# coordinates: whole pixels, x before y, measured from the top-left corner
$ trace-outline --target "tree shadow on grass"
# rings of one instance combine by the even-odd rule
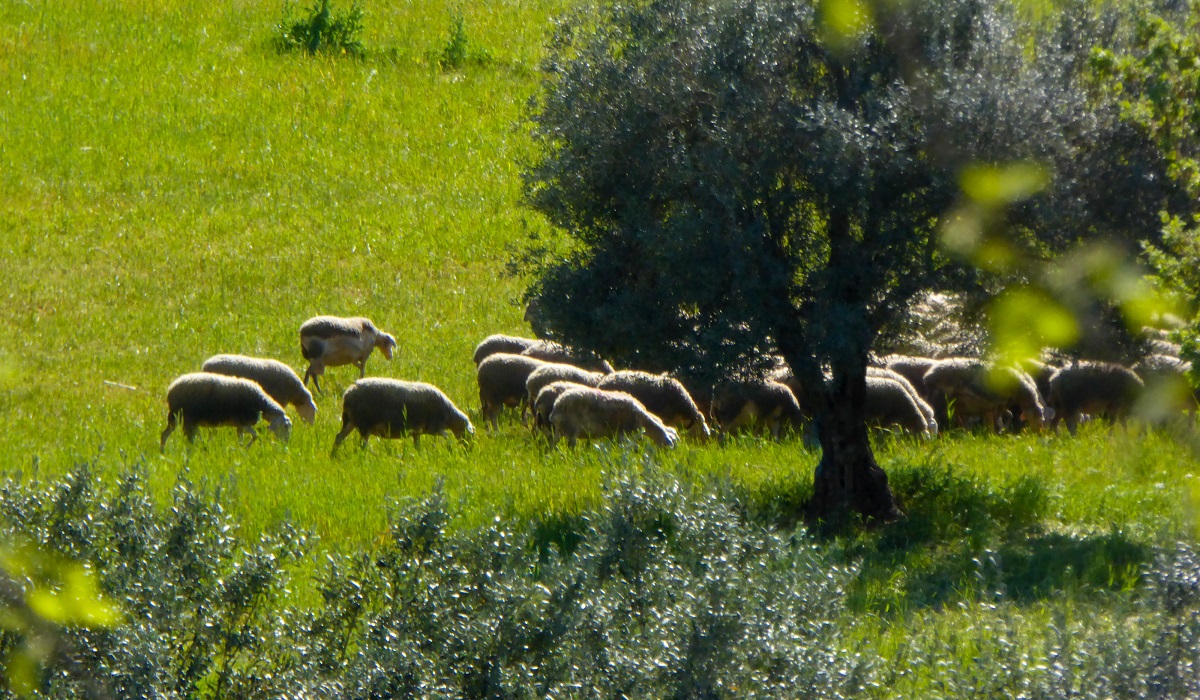
[[[1030,603],[1067,594],[1077,598],[1097,597],[1134,588],[1145,565],[1155,556],[1153,545],[1135,539],[1115,526],[1105,533],[1069,533],[1045,531],[1052,493],[1040,479],[1027,476],[999,485],[956,472],[943,463],[890,467],[892,489],[907,514],[903,520],[876,528],[817,528],[818,537],[860,566],[860,573],[849,594],[851,608],[883,614],[927,607],[937,608],[966,599],[989,597]]]

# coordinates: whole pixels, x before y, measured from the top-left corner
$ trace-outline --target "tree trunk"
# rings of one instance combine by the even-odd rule
[[[847,510],[858,512],[870,520],[893,521],[901,515],[889,486],[887,476],[875,461],[865,421],[865,364],[860,368],[854,367],[845,373],[835,372],[835,380],[827,390],[817,416],[819,438],[822,449],[822,458],[816,469],[813,496],[807,507],[809,518],[827,520]]]

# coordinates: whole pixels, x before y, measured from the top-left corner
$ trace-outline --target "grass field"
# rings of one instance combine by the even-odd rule
[[[469,527],[498,514],[531,523],[564,521],[595,504],[609,446],[550,452],[511,421],[495,436],[483,430],[468,448],[440,440],[380,442],[328,456],[340,420],[339,395],[355,376],[350,368],[329,370],[315,427],[297,424],[286,447],[268,436],[244,450],[231,431],[204,432],[193,448],[177,435],[159,455],[166,385],[217,352],[274,356],[302,370],[296,328],[314,313],[370,316],[400,342],[391,364],[374,355],[368,373],[434,382],[477,419],[471,348],[493,331],[527,334],[517,302],[523,283],[504,274],[509,249],[543,224],[520,207],[520,164],[531,148],[520,118],[536,88],[538,59],[560,1],[365,2],[368,54],[361,59],[276,53],[270,42],[283,9],[279,2],[27,1],[0,4],[0,244],[0,470],[57,474],[84,460],[110,471],[142,463],[164,497],[179,474],[225,487],[237,514],[252,533],[288,518],[337,549],[367,545],[384,532],[389,505],[398,497],[423,493],[441,479]],[[828,540],[862,567],[851,608],[864,612],[864,639],[886,627],[869,621],[911,614],[913,625],[949,634],[966,614],[941,609],[999,587],[1038,624],[1038,604],[1064,594],[1096,606],[1132,588],[1154,545],[1193,536],[1196,452],[1173,436],[1087,426],[1080,436],[951,436],[928,442],[881,438],[880,457],[910,517],[899,525]],[[753,516],[786,525],[810,489],[816,456],[795,440],[777,444],[745,439],[724,446],[689,444],[659,458],[670,470],[735,490]],[[432,59],[446,42],[453,12],[462,12],[467,34],[493,58],[463,71],[442,71]],[[881,635],[879,645],[899,644],[904,625]]]

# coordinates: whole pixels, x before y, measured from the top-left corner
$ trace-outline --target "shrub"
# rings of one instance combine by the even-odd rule
[[[125,624],[105,629],[58,629],[36,695],[40,697],[459,697],[464,698],[621,697],[723,698],[728,697],[1194,697],[1200,690],[1200,588],[1195,550],[1181,543],[1145,567],[1144,586],[1097,615],[1085,614],[1070,597],[1023,608],[999,593],[961,599],[960,605],[915,610],[903,643],[886,654],[843,608],[845,586],[854,573],[803,533],[766,529],[738,517],[733,501],[719,492],[703,491],[660,471],[646,455],[627,451],[607,454],[603,504],[573,521],[570,554],[546,546],[534,528],[515,528],[499,519],[472,531],[454,531],[455,514],[439,486],[423,500],[403,501],[391,515],[390,534],[375,549],[309,560],[310,539],[287,527],[248,542],[223,508],[224,493],[179,479],[167,508],[156,507],[146,493],[144,469],[134,469],[105,486],[86,463],[52,485],[10,476],[0,484],[0,540],[22,539],[85,564],[96,574],[105,597],[122,605]],[[314,570],[319,600],[303,610],[287,595],[293,570]],[[952,495],[965,487],[936,470],[913,477],[919,488]],[[1017,522],[1042,507],[1020,482],[1009,490]],[[7,666],[25,639],[10,629],[0,633],[0,666]]]
[[[285,3],[283,16],[278,29],[277,43],[281,50],[304,50],[311,54],[323,51],[359,56],[365,52],[360,38],[363,30],[363,10],[356,3],[343,13],[331,10],[329,0],[321,0],[310,8],[308,15],[298,20],[292,20],[289,4]]]
[[[451,15],[449,34],[445,43],[437,54],[437,64],[444,69],[459,70],[468,65],[485,65],[491,61],[491,52],[472,41],[467,35],[465,18],[460,12],[456,12]]]

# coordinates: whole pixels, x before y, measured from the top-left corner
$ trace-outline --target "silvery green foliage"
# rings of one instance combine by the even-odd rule
[[[406,695],[429,697],[840,697],[857,689],[857,661],[841,652],[837,622],[847,572],[825,560],[813,545],[741,523],[727,502],[717,496],[693,493],[679,482],[651,472],[645,477],[626,466],[607,484],[605,506],[583,520],[581,544],[569,555],[540,558],[529,539],[497,523],[465,537],[446,535],[444,502],[439,495],[401,511],[393,527],[393,540],[378,556],[376,572],[366,574],[381,587],[371,604],[378,610],[362,620],[363,643],[345,663],[346,695],[361,698]]]
[[[280,605],[289,566],[307,551],[307,538],[288,527],[251,543],[240,540],[234,520],[223,510],[220,490],[209,495],[182,479],[176,484],[169,509],[157,509],[145,491],[145,474],[141,469],[125,474],[111,492],[103,492],[90,466],[83,464],[56,484],[25,483],[11,475],[0,489],[0,540],[18,536],[49,552],[63,554],[87,564],[98,573],[104,593],[123,608],[127,623],[112,629],[64,629],[43,682],[46,697],[269,697],[288,690],[286,624]],[[12,650],[15,639],[0,645],[0,662]]]
[[[735,499],[666,475],[636,450],[609,453],[604,503],[578,520],[578,544],[564,553],[540,549],[533,536],[498,519],[470,532],[451,529],[454,513],[441,490],[396,507],[387,541],[370,550],[301,561],[310,542],[290,529],[246,543],[221,505],[224,495],[179,482],[166,509],[151,502],[138,469],[105,486],[86,464],[52,485],[11,478],[0,485],[0,540],[18,536],[91,565],[106,595],[123,605],[127,622],[108,630],[62,630],[39,696],[135,698],[419,697],[424,698],[822,698],[903,696],[903,688],[922,698],[1184,698],[1200,696],[1200,558],[1189,544],[1165,552],[1145,571],[1143,591],[1112,596],[1100,617],[1068,596],[1026,608],[1005,599],[1001,590],[960,602],[960,610],[929,611],[925,631],[881,657],[856,629],[856,617],[843,608],[843,589],[856,573],[802,534],[769,531],[737,517]],[[294,565],[316,566],[319,600],[300,609],[285,594]],[[0,632],[0,664],[20,640]]]

